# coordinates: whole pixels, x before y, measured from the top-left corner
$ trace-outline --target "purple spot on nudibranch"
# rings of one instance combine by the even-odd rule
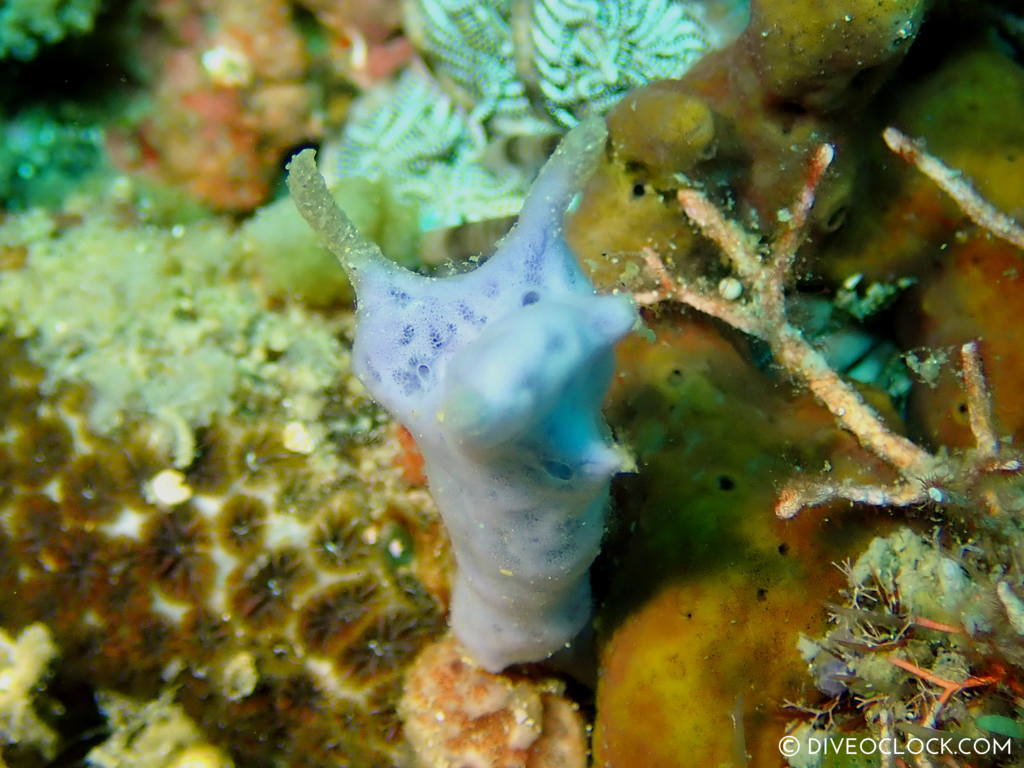
[[[461,318],[466,322],[475,325],[482,325],[486,320],[486,318],[476,314],[466,303],[459,301],[456,306]]]
[[[405,346],[411,343],[415,335],[415,328],[411,325],[405,325],[402,330],[402,334],[399,340],[399,345]]]
[[[540,294],[536,291],[528,291],[523,295],[522,300],[522,305],[526,306],[534,304],[540,299]]]
[[[411,299],[410,295],[406,292],[394,287],[388,289],[388,294],[401,308],[407,305]]]
[[[532,245],[528,247],[526,256],[523,260],[524,277],[530,282],[536,282],[541,267],[543,252]]]
[[[402,389],[403,395],[408,396],[420,391],[421,387],[421,383],[419,378],[414,372],[405,370],[400,370],[393,373],[393,379]]]
[[[431,363],[434,358],[429,358],[425,360],[420,356],[412,356],[407,360],[408,371],[412,373],[408,375],[420,378],[425,378],[431,373]]]
[[[553,355],[562,352],[564,349],[566,344],[566,340],[564,336],[560,334],[554,334],[548,338],[545,344],[545,353],[548,355]]]
[[[576,286],[579,282],[581,274],[575,260],[564,260],[564,277],[570,286]]]
[[[483,289],[483,293],[486,298],[493,299],[498,295],[499,291],[498,285],[495,281],[491,281],[486,283]]]
[[[542,253],[540,250],[530,246],[526,257],[523,262],[525,269],[530,271],[539,269],[541,261]]]
[[[544,470],[550,476],[561,481],[567,481],[571,479],[573,475],[572,468],[565,463],[553,460],[545,460],[543,463]]]
[[[444,329],[439,329],[435,327],[431,328],[429,332],[429,339],[431,348],[435,350],[441,350],[454,338],[457,332],[457,327],[453,324],[449,323]]]

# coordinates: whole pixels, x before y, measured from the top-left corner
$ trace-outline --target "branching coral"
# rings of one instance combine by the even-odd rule
[[[890,127],[883,132],[883,137],[889,148],[911,162],[948,194],[975,223],[994,235],[1024,250],[1024,229],[1014,219],[999,211],[976,192],[971,185],[956,172],[922,149],[919,143],[911,140],[897,129]]]
[[[704,234],[721,248],[735,275],[720,282],[717,293],[708,287],[670,276],[661,260],[649,249],[644,252],[647,264],[660,280],[662,289],[637,295],[638,304],[653,304],[668,296],[767,342],[778,364],[790,375],[806,385],[846,429],[855,435],[863,446],[888,463],[900,478],[891,484],[870,485],[822,482],[792,483],[783,488],[776,503],[776,515],[790,519],[804,508],[839,499],[884,506],[971,502],[997,513],[1004,503],[995,490],[981,485],[983,477],[998,473],[1019,473],[1024,465],[999,443],[991,417],[991,406],[977,343],[966,343],[961,349],[964,381],[975,448],[957,456],[932,453],[892,430],[851,384],[844,380],[787,317],[785,291],[819,182],[833,158],[834,149],[826,143],[814,153],[796,203],[779,217],[784,223],[769,252],[763,256],[755,239],[727,218],[699,190],[683,188],[678,193],[679,204]],[[980,224],[1011,236],[1020,229],[985,204],[963,184],[944,186]],[[885,135],[939,177],[949,179],[936,162],[890,129]],[[738,300],[744,292],[749,298]]]

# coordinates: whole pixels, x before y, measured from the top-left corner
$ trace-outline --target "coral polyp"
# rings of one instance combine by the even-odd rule
[[[308,460],[309,429],[292,414],[227,409],[198,429],[179,423],[179,436],[166,443],[163,420],[135,410],[132,399],[121,401],[115,423],[98,430],[95,414],[109,391],[58,380],[44,386],[46,372],[31,361],[41,334],[26,342],[12,337],[8,325],[0,337],[5,363],[0,382],[0,407],[4,416],[2,474],[0,619],[15,631],[44,621],[56,647],[53,671],[61,687],[132,697],[131,708],[162,695],[171,696],[193,724],[189,744],[201,730],[217,742],[223,758],[239,765],[267,764],[267,760],[327,766],[349,758],[361,765],[402,763],[404,750],[394,724],[400,666],[440,631],[439,609],[405,565],[396,565],[382,531],[404,530],[411,548],[432,523],[425,496],[407,490],[391,449],[370,430],[343,450],[329,449],[315,462]],[[10,736],[45,754],[78,735],[59,723],[51,739],[41,741],[27,732]],[[322,395],[302,407],[324,408],[342,395],[332,392],[340,365],[314,386]],[[44,267],[41,241],[25,238],[30,264],[23,278]],[[315,341],[308,333],[295,344],[324,344],[311,360],[336,348],[330,333]],[[357,467],[371,467],[379,482],[375,490],[353,479]],[[249,738],[252,730],[278,734],[273,743]],[[135,278],[152,275],[160,292],[159,277],[137,263]],[[111,746],[98,763],[109,764],[122,747]],[[84,236],[74,223],[61,235],[73,239]],[[73,700],[61,705],[79,711],[89,701]],[[177,316],[186,326],[196,319],[187,311]],[[181,439],[188,447],[183,454],[170,447]]]

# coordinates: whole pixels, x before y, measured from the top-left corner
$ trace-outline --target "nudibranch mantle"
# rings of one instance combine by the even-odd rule
[[[589,619],[591,604],[588,571],[602,540],[610,477],[621,469],[621,455],[609,442],[600,407],[613,373],[612,346],[634,326],[636,309],[626,296],[596,294],[563,236],[563,216],[605,142],[603,122],[588,119],[570,132],[539,174],[512,230],[499,244],[493,256],[472,272],[441,278],[420,276],[388,261],[374,244],[365,240],[332,201],[309,149],[292,158],[288,183],[299,211],[340,259],[357,291],[357,322],[352,366],[370,393],[413,434],[424,457],[429,486],[451,538],[457,563],[452,602],[451,626],[464,647],[483,668],[496,672],[511,664],[541,660],[569,644]]]

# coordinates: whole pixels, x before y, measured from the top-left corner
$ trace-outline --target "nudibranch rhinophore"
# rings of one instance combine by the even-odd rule
[[[591,604],[588,569],[600,548],[611,476],[622,468],[621,453],[610,443],[600,407],[613,373],[612,346],[632,328],[637,316],[631,300],[623,295],[598,295],[581,270],[562,233],[564,214],[605,142],[604,122],[589,119],[570,132],[539,174],[512,231],[500,242],[494,255],[472,272],[443,278],[421,276],[389,262],[374,244],[364,239],[333,201],[308,149],[290,162],[288,184],[299,211],[339,258],[357,292],[357,322],[352,366],[371,394],[413,434],[424,457],[429,485],[453,543],[457,566],[450,621],[457,637],[479,665],[493,672],[512,664],[542,660],[569,644],[589,619]]]

